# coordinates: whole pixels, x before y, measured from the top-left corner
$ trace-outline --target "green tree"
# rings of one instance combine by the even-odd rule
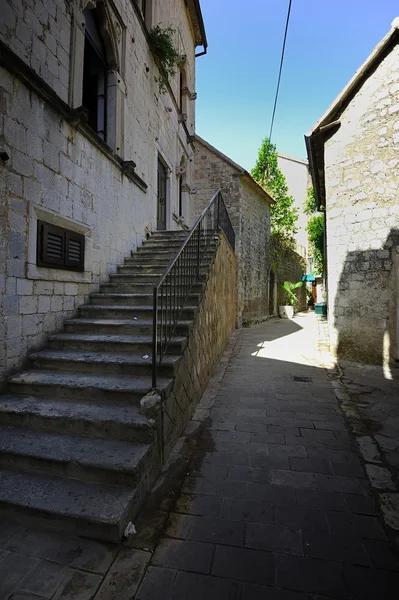
[[[315,270],[319,273],[322,273],[324,269],[324,219],[325,217],[324,212],[317,213],[317,206],[313,187],[309,187],[307,193],[307,198],[304,204],[304,213],[310,216],[307,227],[309,246],[309,250],[313,258]]]
[[[258,153],[256,164],[251,173],[255,180],[267,190],[276,202],[271,207],[271,233],[278,239],[288,244],[291,248],[295,248],[295,241],[294,236],[298,231],[296,224],[298,217],[298,210],[293,206],[294,198],[289,195],[286,180],[284,175],[278,166],[278,158],[275,144],[274,146],[266,136],[263,141]]]

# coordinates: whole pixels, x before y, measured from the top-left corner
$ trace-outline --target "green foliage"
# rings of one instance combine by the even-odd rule
[[[311,254],[313,255],[314,266],[316,271],[319,273],[323,273],[324,267],[324,214],[320,213],[310,218],[308,222],[307,228]]]
[[[176,74],[176,70],[179,60],[179,55],[174,46],[173,39],[175,32],[175,30],[170,27],[162,29],[160,25],[156,25],[149,32],[151,47],[157,63],[160,69],[160,77],[155,77],[160,93],[164,93],[167,91],[167,87],[166,83]]]
[[[289,195],[286,180],[284,175],[278,166],[278,158],[275,145],[266,137],[263,141],[258,153],[256,164],[251,173],[255,180],[263,186],[270,194],[276,202],[271,207],[271,230],[273,235],[279,240],[286,243],[293,249],[295,246],[294,236],[298,230],[296,224],[298,217],[298,210],[293,206],[294,198]]]
[[[314,266],[315,270],[319,273],[323,273],[324,267],[324,212],[317,213],[317,206],[313,187],[309,187],[307,193],[307,198],[304,204],[304,211],[306,215],[311,215],[307,227],[310,254],[313,256]]]
[[[306,215],[310,215],[316,212],[317,210],[317,205],[315,196],[314,189],[313,187],[309,187],[307,191],[307,197],[304,204],[304,211]]]
[[[298,301],[296,294],[295,295],[294,290],[302,286],[304,282],[300,281],[295,283],[289,281],[285,281],[282,283],[282,287],[284,292],[286,305],[290,305],[291,306],[295,305]]]

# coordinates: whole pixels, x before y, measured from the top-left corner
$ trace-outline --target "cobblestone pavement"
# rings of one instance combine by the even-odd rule
[[[216,373],[182,439],[177,446],[136,525],[138,534],[120,545],[102,543],[42,529],[27,528],[7,522],[0,523],[0,600],[187,600],[313,600],[336,599],[359,600],[396,599],[399,587],[399,562],[393,531],[383,527],[354,436],[349,432],[330,379],[335,377],[320,366],[314,313],[298,315],[293,321],[275,320],[236,332],[227,354],[218,365]]]

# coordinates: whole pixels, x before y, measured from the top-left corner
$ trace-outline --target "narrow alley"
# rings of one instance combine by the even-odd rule
[[[399,584],[399,561],[380,519],[354,440],[345,423],[326,371],[319,363],[315,313],[300,313],[292,320],[276,319],[236,332],[186,432],[169,461],[159,485],[159,492],[151,495],[143,513],[149,517],[137,521],[137,532],[121,546],[77,538],[65,538],[64,534],[3,525],[0,597],[5,600],[53,598],[75,600],[181,600],[298,600],[394,598]]]

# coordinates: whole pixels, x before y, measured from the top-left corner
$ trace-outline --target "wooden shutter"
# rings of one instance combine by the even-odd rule
[[[73,270],[84,271],[84,260],[85,240],[84,235],[74,232],[66,230],[66,248],[65,265]]]
[[[70,270],[84,271],[84,251],[85,247],[84,240],[84,235],[38,220],[37,245],[37,265],[46,267]]]

